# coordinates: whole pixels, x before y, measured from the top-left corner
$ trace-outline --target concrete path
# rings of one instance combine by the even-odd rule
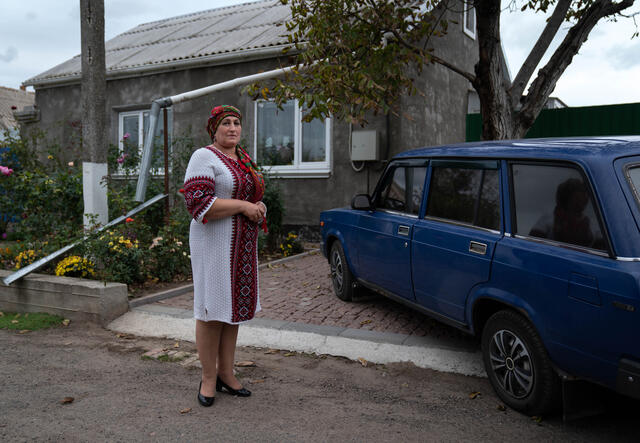
[[[355,360],[362,359],[376,363],[409,361],[420,367],[468,375],[485,376],[479,349],[475,340],[461,332],[385,298],[374,296],[351,303],[342,302],[333,294],[327,261],[317,251],[292,259],[261,266],[260,275],[261,304],[263,309],[256,318],[240,327],[238,345],[281,349],[346,357]],[[151,297],[135,302],[131,311],[110,324],[109,328],[115,331],[145,336],[173,338],[195,342],[195,322],[192,317],[193,294],[188,286],[160,296],[179,295],[161,300]]]

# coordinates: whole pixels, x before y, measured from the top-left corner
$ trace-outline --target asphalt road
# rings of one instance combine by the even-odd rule
[[[640,403],[619,400],[602,415],[565,424],[559,417],[548,417],[538,420],[501,407],[487,380],[420,369],[410,364],[367,365],[335,357],[308,355],[253,348],[239,348],[237,360],[255,362],[255,367],[238,368],[239,377],[254,394],[249,398],[236,398],[219,393],[213,408],[203,408],[195,401],[200,371],[172,362],[162,362],[140,358],[145,351],[161,347],[193,351],[193,343],[171,341],[118,335],[93,325],[75,323],[68,327],[22,334],[1,330],[0,391],[0,441],[12,441],[341,441],[638,441],[637,411]]]

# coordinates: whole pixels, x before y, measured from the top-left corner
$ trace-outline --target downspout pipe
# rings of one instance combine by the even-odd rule
[[[224,82],[216,84],[168,97],[160,98],[153,101],[150,113],[149,127],[145,139],[142,158],[137,185],[135,200],[139,202],[144,201],[146,191],[153,152],[153,135],[155,134],[158,123],[160,110],[171,105],[187,101],[218,91],[243,85],[258,81],[276,77],[303,68],[297,65],[296,65],[237,78]]]

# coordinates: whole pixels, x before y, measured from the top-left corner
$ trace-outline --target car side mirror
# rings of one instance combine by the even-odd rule
[[[373,205],[372,205],[370,196],[367,194],[357,194],[352,198],[351,205],[352,209],[361,210],[373,210]]]

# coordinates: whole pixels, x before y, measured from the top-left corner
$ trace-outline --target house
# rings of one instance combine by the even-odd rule
[[[35,94],[21,89],[19,90],[0,86],[0,141],[4,139],[5,130],[15,135],[18,128],[18,122],[15,114],[19,115],[26,110],[32,110],[35,99]]]
[[[408,117],[392,115],[371,117],[367,128],[353,127],[348,123],[335,119],[302,123],[300,109],[296,101],[288,103],[281,112],[270,102],[254,101],[238,88],[174,105],[169,110],[169,130],[172,137],[188,134],[194,139],[194,148],[209,143],[205,125],[211,108],[218,104],[234,104],[244,112],[243,137],[249,150],[260,164],[271,164],[270,173],[277,177],[285,203],[287,225],[317,226],[320,211],[349,204],[353,193],[371,192],[388,159],[398,152],[417,147],[464,141],[468,96],[471,86],[466,79],[438,65],[426,68],[417,80],[417,87],[424,95],[399,97],[399,106]],[[174,17],[140,25],[106,42],[108,136],[111,143],[123,145],[124,138],[130,143],[142,145],[148,113],[152,100],[292,64],[281,52],[288,44],[283,24],[290,15],[289,7],[276,0],[265,0]],[[51,137],[64,137],[69,123],[81,121],[80,90],[81,59],[79,55],[23,83],[35,88],[39,117],[25,126],[44,128]],[[448,34],[433,43],[439,54],[471,72],[477,58],[474,9],[460,7],[455,25],[450,26]]]

